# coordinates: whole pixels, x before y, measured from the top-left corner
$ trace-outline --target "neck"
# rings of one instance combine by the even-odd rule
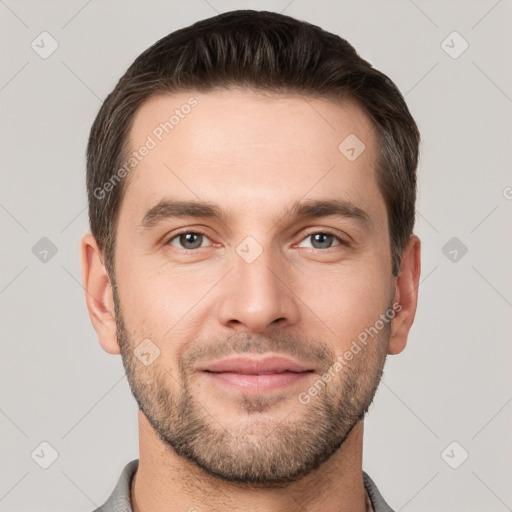
[[[213,477],[194,464],[178,455],[169,447],[162,442],[143,413],[139,410],[139,443],[140,455],[138,469],[132,483],[132,506],[134,512],[167,512],[171,509],[176,510],[200,510],[206,512],[221,510],[237,510],[241,512],[256,510],[264,512],[282,511],[295,511],[298,507],[304,512],[318,512],[327,510],[349,512],[362,512],[366,511],[365,492],[362,477],[362,455],[363,421],[356,424],[339,450],[318,468],[300,480],[278,488],[257,488],[242,484],[226,482]]]

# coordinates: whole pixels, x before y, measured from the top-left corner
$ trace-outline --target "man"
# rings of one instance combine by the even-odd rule
[[[369,66],[345,40],[309,24],[272,12],[233,11],[202,21],[164,37],[138,57],[106,99],[92,127],[87,154],[87,180],[91,233],[82,238],[82,275],[90,317],[104,351],[121,356],[130,386],[139,407],[140,458],[127,464],[114,491],[99,511],[349,511],[391,511],[372,480],[362,469],[363,419],[378,387],[387,355],[402,352],[414,319],[420,270],[420,240],[413,234],[419,133],[400,93],[386,76]]]

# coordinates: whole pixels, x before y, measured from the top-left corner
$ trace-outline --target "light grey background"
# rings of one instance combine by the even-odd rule
[[[512,511],[512,491],[511,278],[512,177],[510,173],[512,124],[511,33],[511,0],[453,1],[245,1],[198,0],[189,2],[85,0],[43,2],[0,0],[2,76],[0,80],[2,177],[0,194],[1,252],[0,290],[1,324],[0,391],[0,511],[90,511],[106,500],[127,461],[138,457],[137,409],[126,380],[120,358],[103,352],[88,318],[80,276],[79,239],[88,229],[85,187],[85,148],[90,127],[101,103],[134,58],[152,43],[174,30],[227,10],[246,8],[275,10],[317,24],[348,39],[363,57],[390,76],[403,92],[423,135],[416,232],[423,241],[423,266],[417,317],[404,353],[389,357],[383,380],[366,421],[364,469],[373,477],[386,500],[398,511]],[[43,30],[49,32],[60,46],[49,58],[43,59],[30,46]],[[470,45],[457,59],[447,54],[441,43],[456,30]],[[57,254],[42,263],[31,250],[45,236],[57,247]],[[445,256],[442,248],[455,236],[469,249],[466,255],[459,251]],[[52,454],[43,442],[48,442],[59,456],[47,470],[37,465]],[[445,43],[452,53],[462,48],[463,41],[452,36]],[[470,456],[457,470],[450,467],[461,462],[465,450]]]

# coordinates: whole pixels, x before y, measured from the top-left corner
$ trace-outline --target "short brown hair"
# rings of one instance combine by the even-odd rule
[[[116,186],[108,187],[108,195],[104,186],[124,163],[129,150],[129,134],[136,111],[148,98],[156,94],[196,90],[204,92],[217,88],[239,87],[312,96],[337,101],[344,99],[354,100],[373,121],[378,141],[377,182],[386,202],[392,258],[391,271],[395,277],[399,273],[402,253],[412,233],[415,219],[416,175],[420,137],[418,129],[399,90],[389,78],[359,56],[347,41],[314,25],[274,12],[246,10],[238,10],[221,14],[173,32],[159,40],[137,57],[104,101],[92,126],[87,149],[87,184],[90,228],[104,256],[107,270],[113,277],[117,217],[127,182],[125,178]]]

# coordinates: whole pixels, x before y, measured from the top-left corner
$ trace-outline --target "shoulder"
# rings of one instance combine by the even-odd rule
[[[388,505],[380,493],[376,485],[369,475],[363,471],[363,483],[372,503],[375,512],[394,512],[392,508]]]
[[[139,462],[139,459],[134,459],[125,466],[112,493],[104,504],[92,512],[133,512],[132,510],[130,492],[132,480],[137,470]]]

